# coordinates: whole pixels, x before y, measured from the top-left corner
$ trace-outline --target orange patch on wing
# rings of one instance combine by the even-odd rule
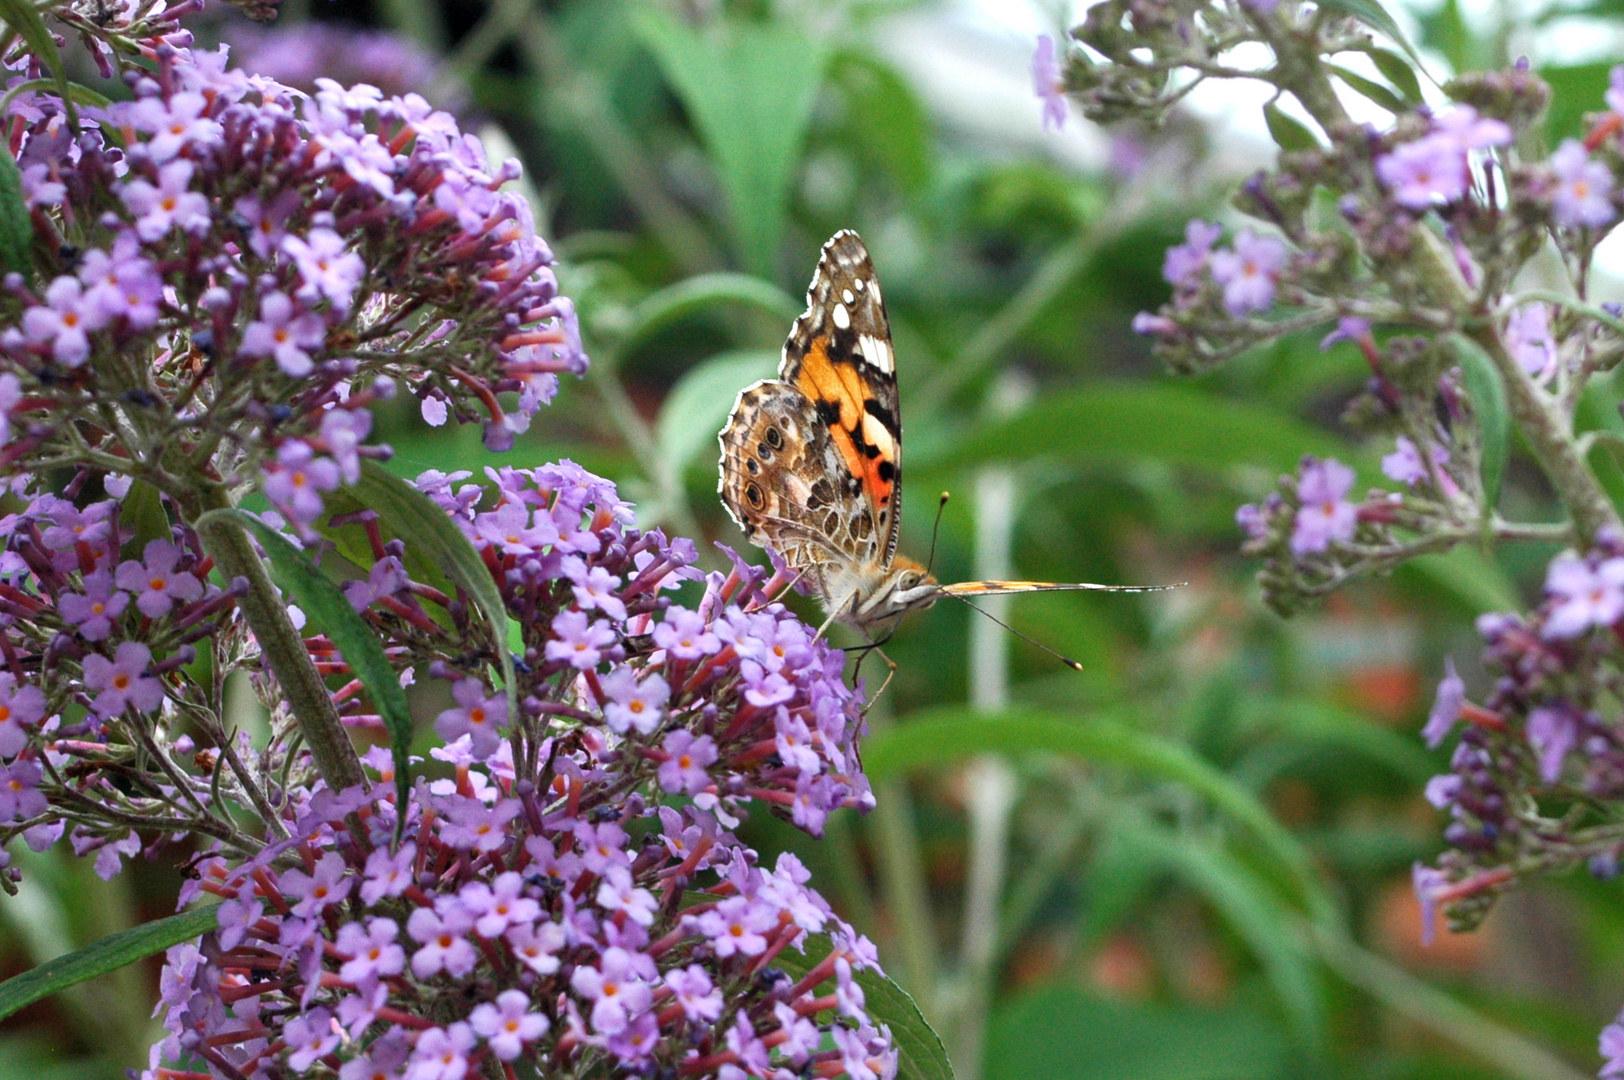
[[[813,403],[828,402],[839,406],[839,417],[830,427],[831,436],[847,467],[861,482],[865,492],[876,507],[890,508],[894,482],[881,478],[879,464],[888,458],[884,452],[878,457],[870,458],[858,447],[854,435],[861,427],[865,413],[864,403],[869,395],[858,370],[854,365],[836,365],[827,354],[828,337],[821,335],[813,339],[797,374],[796,385]]]

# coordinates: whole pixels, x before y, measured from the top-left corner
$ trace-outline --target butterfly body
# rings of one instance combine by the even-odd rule
[[[855,232],[843,230],[826,242],[808,292],[808,308],[793,325],[783,351],[778,378],[760,381],[741,390],[722,433],[719,492],[726,509],[752,542],[775,551],[818,597],[831,619],[850,625],[872,638],[909,612],[927,608],[943,595],[970,596],[1073,589],[1144,591],[1134,587],[994,581],[941,584],[920,564],[897,553],[901,507],[902,433],[894,354],[880,287],[868,252]]]

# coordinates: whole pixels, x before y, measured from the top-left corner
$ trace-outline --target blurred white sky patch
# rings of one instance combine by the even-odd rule
[[[1074,168],[1093,171],[1107,167],[1111,154],[1111,137],[1073,114],[1061,132],[1045,131],[1031,84],[1030,63],[1038,34],[1051,33],[1059,39],[1066,28],[1079,22],[1089,3],[1008,0],[947,0],[889,19],[877,43],[903,71],[931,109],[959,135],[997,148],[1037,151]],[[1537,67],[1624,59],[1624,27],[1613,21],[1569,18],[1539,26],[1533,20],[1544,11],[1578,6],[1579,0],[1458,0],[1464,20],[1475,33],[1489,32],[1507,11],[1527,18],[1530,29],[1518,32],[1509,43],[1514,54],[1526,54]],[[1261,112],[1270,91],[1259,82],[1213,80],[1186,99],[1186,108],[1210,127],[1215,157],[1208,166],[1238,176],[1272,165],[1275,151]],[[1616,297],[1624,280],[1624,237],[1616,233],[1597,251],[1598,298]],[[1413,43],[1420,37],[1417,18],[1439,10],[1443,0],[1395,3],[1385,4]],[[1391,121],[1390,113],[1345,87],[1338,88],[1352,117],[1384,129]],[[1425,49],[1421,54],[1429,72],[1441,83],[1453,74],[1443,56]],[[1374,65],[1362,53],[1340,56],[1337,61],[1359,74],[1376,77]],[[1422,78],[1423,91],[1432,102],[1444,100],[1438,88]],[[1293,101],[1284,97],[1281,107],[1300,119],[1308,119]],[[1231,56],[1242,67],[1246,58]]]

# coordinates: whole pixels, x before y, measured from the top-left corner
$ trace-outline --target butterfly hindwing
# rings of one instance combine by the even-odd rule
[[[894,352],[880,288],[870,256],[857,234],[843,229],[825,244],[808,292],[808,309],[795,321],[783,351],[779,378],[797,387],[813,405],[819,420],[826,428],[845,472],[857,479],[881,539],[880,558],[887,567],[894,556],[900,529],[901,497],[901,424]]]
[[[803,571],[808,581],[827,599],[853,567],[878,566],[882,540],[858,479],[850,474],[815,405],[796,387],[781,380],[764,380],[741,390],[728,424],[721,433],[722,459],[720,491],[725,506],[752,542],[775,550],[792,569]]]

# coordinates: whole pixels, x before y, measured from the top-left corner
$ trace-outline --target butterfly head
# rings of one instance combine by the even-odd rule
[[[913,611],[923,610],[932,606],[941,594],[941,586],[924,566],[904,556],[898,555],[886,575],[864,600],[860,600],[851,620],[858,628],[871,635],[876,631],[890,629],[901,616]]]

